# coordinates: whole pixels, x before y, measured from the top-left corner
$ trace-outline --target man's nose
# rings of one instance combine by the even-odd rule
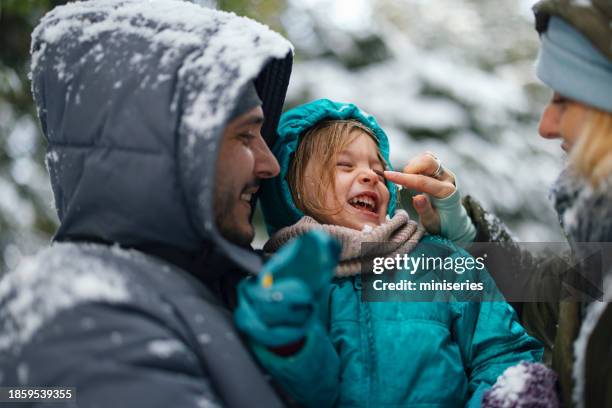
[[[255,176],[261,179],[274,177],[279,174],[280,170],[279,164],[277,160],[268,147],[264,140],[261,136],[257,147],[255,150]]]
[[[554,139],[560,137],[559,129],[560,117],[560,113],[558,107],[554,106],[553,104],[549,103],[542,114],[540,121],[538,130],[540,135],[544,138],[549,139]]]

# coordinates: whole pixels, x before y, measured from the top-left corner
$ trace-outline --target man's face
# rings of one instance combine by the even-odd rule
[[[546,107],[541,117],[539,127],[539,132],[541,136],[547,139],[562,139],[562,149],[569,153],[581,134],[587,111],[586,105],[576,101],[571,100],[555,92],[554,93],[551,100]]]
[[[269,149],[261,134],[261,128],[264,117],[262,107],[257,107],[233,120],[224,128],[216,169],[214,204],[215,222],[221,234],[227,239],[235,244],[242,246],[249,246],[254,236],[254,229],[250,222],[252,196],[258,191],[261,179],[274,177],[280,172],[279,164]]]

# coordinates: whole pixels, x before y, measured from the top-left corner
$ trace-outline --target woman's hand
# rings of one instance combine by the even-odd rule
[[[392,182],[426,194],[418,194],[413,197],[413,205],[419,216],[420,221],[429,233],[440,234],[441,230],[441,222],[440,215],[437,209],[433,207],[427,195],[440,199],[449,198],[456,190],[456,184],[455,175],[450,171],[441,166],[439,161],[432,152],[425,152],[414,158],[404,167],[402,172],[390,171],[385,171],[385,178]]]
[[[413,205],[419,215],[420,221],[429,233],[441,235],[456,243],[467,244],[472,243],[476,236],[476,230],[465,209],[462,205],[455,175],[443,167],[438,159],[430,152],[426,152],[411,160],[408,165],[404,167],[403,172],[385,171],[385,177],[390,181],[425,194],[418,194],[413,197]]]

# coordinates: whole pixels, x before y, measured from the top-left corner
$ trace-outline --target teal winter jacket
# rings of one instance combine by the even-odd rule
[[[392,301],[368,302],[361,300],[365,282],[358,276],[334,278],[327,294],[327,310],[320,310],[324,324],[315,326],[307,336],[303,348],[289,357],[277,355],[262,346],[252,346],[259,361],[283,388],[300,403],[308,407],[478,407],[483,394],[506,368],[523,361],[540,361],[542,354],[541,343],[526,334],[511,306],[502,301],[474,302],[422,302]],[[263,209],[268,229],[272,232],[295,223],[302,216],[296,208],[284,179],[293,152],[301,135],[311,126],[326,118],[356,118],[371,128],[379,139],[382,155],[388,160],[388,139],[373,118],[352,105],[319,100],[286,112],[281,119],[278,140],[272,149],[281,164],[281,175],[262,187]],[[439,236],[426,236],[409,255],[440,256],[430,248],[443,248],[444,257],[469,257],[468,253]],[[486,271],[468,270],[457,279],[468,277],[488,283],[489,291],[497,291]],[[439,271],[419,271],[415,274],[436,275]]]
[[[430,302],[392,301],[370,302],[362,301],[363,282],[358,275],[346,278],[334,278],[328,296],[329,307],[324,316],[326,331],[311,330],[301,351],[289,357],[279,356],[262,347],[255,346],[256,355],[264,367],[298,402],[308,407],[479,407],[482,396],[504,370],[523,361],[541,361],[542,348],[539,342],[528,335],[520,324],[512,307],[503,301],[465,302]],[[440,237],[427,236],[421,242],[426,254],[432,243],[447,249],[450,257],[469,256],[466,252]],[[463,275],[475,276],[472,270]],[[419,246],[411,253],[419,252]]]

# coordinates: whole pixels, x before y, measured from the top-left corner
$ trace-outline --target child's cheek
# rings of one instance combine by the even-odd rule
[[[352,178],[349,172],[342,172],[338,171],[336,174],[335,191],[335,195],[338,200],[342,202],[348,200],[348,195],[350,191]]]
[[[382,199],[381,204],[382,213],[386,214],[388,209],[390,197],[390,194],[387,188],[381,188],[380,191],[380,195]]]

